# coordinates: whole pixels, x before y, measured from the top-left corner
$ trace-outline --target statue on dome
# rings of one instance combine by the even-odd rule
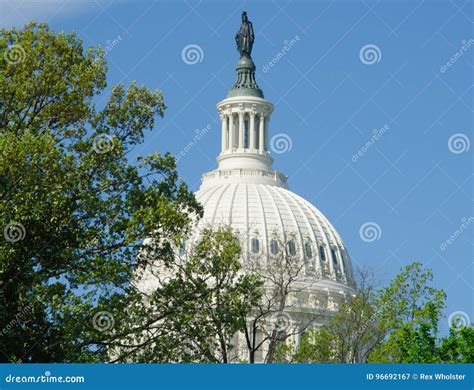
[[[240,29],[237,33],[235,37],[237,48],[241,56],[248,55],[246,56],[251,57],[251,53],[255,37],[252,24],[248,19],[247,14],[245,11],[242,14],[242,23]]]

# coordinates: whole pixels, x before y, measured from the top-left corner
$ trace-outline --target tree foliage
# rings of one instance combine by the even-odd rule
[[[213,230],[206,228],[202,233],[199,242],[188,251],[160,267],[151,264],[139,272],[138,283],[144,279],[152,282],[156,287],[145,293],[146,297],[145,303],[151,309],[145,317],[142,308],[138,306],[139,316],[148,322],[153,319],[152,324],[146,328],[124,327],[130,330],[125,341],[122,333],[120,338],[115,337],[116,342],[112,342],[109,346],[116,346],[116,361],[161,362],[191,362],[228,363],[235,360],[232,340],[235,332],[242,332],[245,326],[242,318],[260,300],[262,283],[257,273],[242,273],[240,261],[240,245],[230,228],[220,228]]]
[[[469,326],[457,326],[453,324],[447,337],[440,337],[438,326],[445,303],[445,292],[431,286],[433,276],[431,270],[423,268],[418,261],[405,267],[385,288],[375,290],[373,281],[364,273],[360,279],[358,289],[355,295],[349,298],[341,305],[338,313],[319,329],[306,332],[298,346],[287,344],[279,348],[278,360],[284,362],[353,363],[435,363],[474,362],[473,345],[474,330]]]
[[[156,257],[162,261],[173,256],[171,244],[178,242],[188,231],[190,222],[201,214],[202,210],[184,183],[179,182],[174,159],[169,155],[153,154],[130,165],[127,155],[138,144],[143,141],[144,131],[153,130],[156,117],[163,116],[166,107],[161,93],[133,84],[126,88],[122,85],[113,86],[104,107],[98,108],[95,103],[106,87],[106,64],[103,51],[99,48],[85,48],[75,34],[55,33],[44,24],[31,23],[21,30],[0,30],[0,45],[4,54],[0,72],[0,224],[3,235],[0,244],[0,361],[44,362],[104,360],[107,356],[104,341],[109,336],[96,322],[104,316],[94,317],[97,313],[106,312],[118,324],[127,318],[127,310],[139,301],[140,295],[131,282],[134,269],[150,259],[136,256],[146,236],[154,239]],[[20,50],[20,60],[13,59],[7,50]]]

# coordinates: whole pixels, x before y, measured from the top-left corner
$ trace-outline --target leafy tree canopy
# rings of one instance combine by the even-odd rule
[[[0,225],[3,235],[0,241],[0,361],[44,362],[65,361],[88,361],[106,358],[103,342],[108,336],[93,318],[97,313],[106,312],[112,316],[116,324],[127,318],[127,310],[139,301],[140,295],[132,284],[133,270],[149,260],[146,256],[137,257],[144,238],[151,237],[155,256],[165,262],[173,258],[172,248],[188,231],[190,222],[202,213],[201,208],[184,183],[179,182],[174,159],[168,154],[155,153],[130,165],[127,155],[135,146],[143,141],[144,132],[153,130],[156,118],[164,115],[166,107],[160,91],[151,91],[134,83],[127,88],[122,85],[113,86],[104,106],[100,108],[94,103],[105,94],[107,68],[103,49],[93,47],[85,48],[74,33],[55,33],[44,24],[31,23],[21,30],[0,30],[0,216]],[[95,320],[104,319],[102,313]]]
[[[372,280],[367,279],[367,274],[363,274],[355,295],[347,299],[340,307],[338,313],[319,329],[306,332],[298,346],[286,344],[279,347],[277,360],[284,362],[353,363],[461,363],[474,362],[474,352],[473,343],[474,331],[472,327],[452,324],[448,337],[440,337],[438,326],[441,318],[446,296],[444,292],[431,286],[433,276],[431,270],[423,268],[420,262],[415,262],[405,267],[385,288],[376,289]]]

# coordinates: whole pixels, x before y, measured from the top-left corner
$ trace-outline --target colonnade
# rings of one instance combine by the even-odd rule
[[[250,149],[257,150],[262,153],[268,150],[268,128],[269,116],[255,111],[247,111],[241,110],[236,112],[234,111],[221,113],[222,137],[222,143],[221,148],[222,152],[231,149]]]

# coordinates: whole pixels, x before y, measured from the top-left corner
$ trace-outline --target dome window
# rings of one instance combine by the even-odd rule
[[[320,256],[322,261],[326,261],[326,257],[324,247],[322,246],[319,247]]]
[[[305,250],[305,254],[307,258],[312,258],[313,254],[312,253],[312,247],[310,242],[308,241],[306,241],[304,246]]]
[[[279,251],[279,248],[278,243],[276,239],[272,239],[270,243],[270,251],[272,255],[277,255]]]
[[[296,254],[296,245],[293,239],[288,242],[288,251],[290,256],[295,256]]]
[[[260,244],[258,238],[252,238],[251,241],[251,252],[255,254],[258,254],[260,251]]]
[[[334,249],[331,249],[331,253],[334,266],[335,265],[339,264],[337,262],[337,258],[336,253]]]

